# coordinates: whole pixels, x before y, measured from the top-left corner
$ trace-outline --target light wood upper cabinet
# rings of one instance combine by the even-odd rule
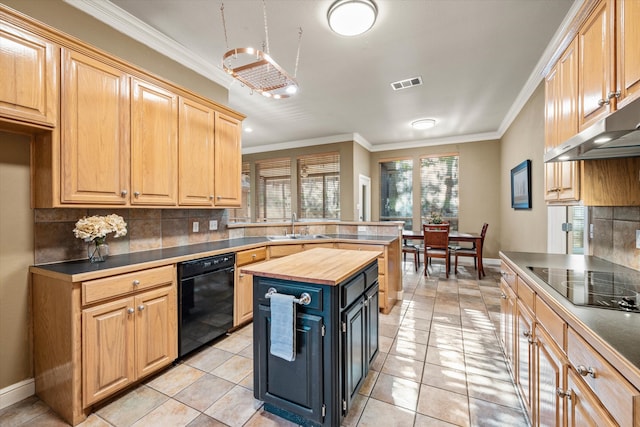
[[[215,130],[215,175],[214,179],[215,193],[215,203],[216,207],[237,207],[241,206],[242,197],[241,180],[242,169],[241,146],[241,121],[216,111]]]
[[[22,123],[24,122],[41,126],[51,127],[56,125],[57,121],[58,86],[57,82],[59,65],[58,48],[52,43],[6,22],[0,22],[0,77],[0,119]]]
[[[579,127],[581,131],[597,120],[614,111],[616,102],[614,78],[615,74],[614,53],[614,24],[615,20],[614,7],[614,0],[601,0],[578,31],[579,47]]]
[[[132,77],[131,120],[131,188],[132,192],[131,205],[140,205],[171,206],[177,204],[178,142],[178,96],[174,93],[147,82]]]
[[[578,42],[575,38],[562,55],[545,80],[545,150],[549,151],[578,132],[577,110],[578,98]],[[567,202],[576,201],[580,199],[579,182],[579,176],[580,166],[578,162],[555,162],[545,164],[545,201],[550,202]]]
[[[191,205],[212,207],[214,203],[214,147],[215,111],[211,108],[185,98],[180,97],[179,126],[179,205]]]
[[[616,12],[617,16],[616,23],[617,49],[616,53],[617,63],[617,90],[621,93],[617,102],[618,109],[640,96],[640,2],[636,0],[617,0],[616,7]]]
[[[62,69],[61,143],[61,169],[62,181],[61,202],[68,203],[126,204],[128,200],[129,178],[129,78],[124,72],[82,54],[62,48]]]

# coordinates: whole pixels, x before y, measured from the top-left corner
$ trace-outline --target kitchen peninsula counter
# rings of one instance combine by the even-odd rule
[[[640,390],[640,318],[640,311],[630,312],[596,307],[578,306],[573,304],[530,270],[528,267],[560,268],[628,274],[636,271],[593,256],[516,252],[500,252],[501,256],[518,275],[525,278],[528,284],[535,285],[535,293],[567,322],[568,326],[574,329],[631,383]],[[640,288],[640,283],[636,283],[636,293]]]

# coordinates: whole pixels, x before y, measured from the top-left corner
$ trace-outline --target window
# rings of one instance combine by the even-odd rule
[[[257,221],[288,221],[291,217],[291,159],[276,159],[256,162],[256,174],[258,178],[258,203],[256,217]]]
[[[450,223],[451,230],[458,230],[458,210],[459,202],[458,183],[459,179],[458,168],[458,161],[459,157],[456,155],[441,156],[429,157],[421,159],[420,173],[421,179],[421,215],[423,219],[435,213],[440,214],[443,220]]]
[[[242,167],[241,186],[242,194],[241,207],[239,208],[229,209],[229,223],[246,223],[251,221],[250,212],[251,212],[250,193],[250,163],[246,162],[242,162]]]
[[[299,219],[339,219],[340,215],[340,155],[335,153],[300,157],[297,162],[299,181],[298,203]]]
[[[405,221],[404,228],[408,230],[412,229],[412,211],[413,207],[412,198],[412,185],[413,162],[410,160],[402,160],[383,162],[380,163],[381,194],[380,221]]]

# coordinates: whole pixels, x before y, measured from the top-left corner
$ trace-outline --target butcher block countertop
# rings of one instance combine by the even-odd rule
[[[344,281],[380,256],[382,252],[323,248],[315,248],[306,251],[254,265],[243,266],[240,272],[251,274],[256,276],[334,286]]]

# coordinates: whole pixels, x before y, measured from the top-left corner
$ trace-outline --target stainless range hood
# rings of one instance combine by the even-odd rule
[[[544,155],[544,162],[550,162],[572,160],[578,160],[601,159],[640,156],[640,98],[600,120],[576,135],[572,137]]]

